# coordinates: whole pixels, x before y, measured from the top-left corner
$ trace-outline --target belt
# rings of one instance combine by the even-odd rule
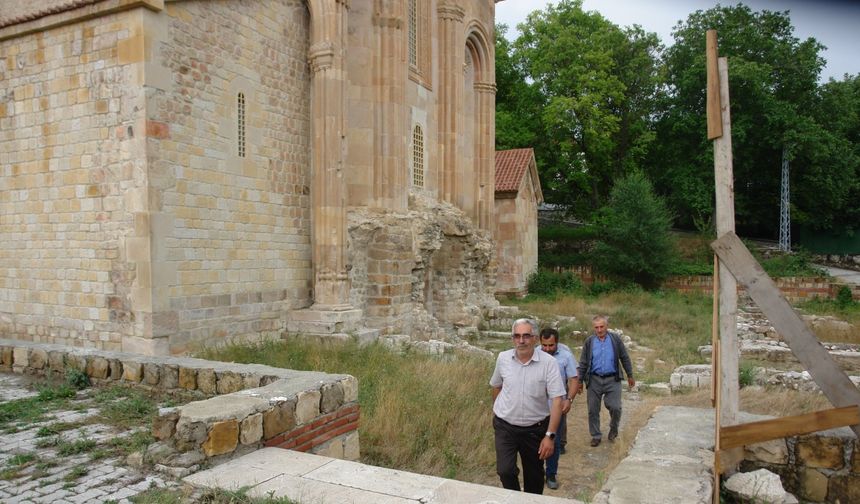
[[[547,426],[549,422],[550,417],[547,417],[540,421],[532,425],[526,426],[520,426],[510,423],[498,416],[494,415],[498,420],[507,425],[515,428],[526,429],[533,429],[538,428],[543,426]]]
[[[601,374],[593,373],[597,376],[603,378],[610,377],[614,377],[618,374],[617,373]]]

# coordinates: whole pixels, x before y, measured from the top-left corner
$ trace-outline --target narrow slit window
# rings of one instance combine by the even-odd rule
[[[424,187],[424,149],[423,132],[420,125],[415,125],[413,132],[413,175],[412,179],[414,187]]]
[[[417,0],[408,0],[408,51],[409,65],[415,69],[418,65],[418,50],[417,46],[418,42],[418,36],[417,32],[418,28],[418,21]]]
[[[245,157],[245,122],[246,124],[245,115],[245,98],[244,93],[240,92],[237,98],[237,133],[238,155],[240,157]]]

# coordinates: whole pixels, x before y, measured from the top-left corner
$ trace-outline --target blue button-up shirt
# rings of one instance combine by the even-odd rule
[[[599,375],[617,374],[616,363],[616,359],[611,338],[608,334],[602,341],[596,336],[592,342],[592,358],[591,362],[592,372]]]

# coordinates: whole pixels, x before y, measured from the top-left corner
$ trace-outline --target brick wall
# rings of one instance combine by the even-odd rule
[[[134,217],[124,206],[146,185],[144,91],[136,82],[143,70],[136,51],[140,35],[133,21],[138,12],[129,11],[0,41],[0,246],[0,333],[24,340],[64,343],[79,346],[120,349],[122,336],[136,333],[125,302],[137,272],[124,255],[123,238],[133,233]]]

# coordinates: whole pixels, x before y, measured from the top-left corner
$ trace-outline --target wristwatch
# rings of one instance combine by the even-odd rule
[[[547,431],[545,435],[547,438],[548,436],[550,440],[554,440],[556,436],[556,433],[548,431]]]

